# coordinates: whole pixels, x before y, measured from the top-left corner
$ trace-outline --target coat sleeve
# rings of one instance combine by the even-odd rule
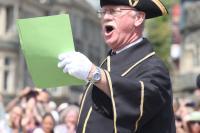
[[[171,85],[168,73],[166,70],[161,67],[154,67],[152,68],[146,68],[141,71],[138,75],[139,76],[131,76],[132,73],[124,77],[120,76],[115,73],[109,72],[105,70],[105,71],[109,85],[110,90],[113,109],[114,125],[115,130],[118,130],[126,132],[125,130],[127,129],[131,129],[136,131],[138,127],[146,123],[158,113],[165,104],[168,99],[170,98],[171,90]]]

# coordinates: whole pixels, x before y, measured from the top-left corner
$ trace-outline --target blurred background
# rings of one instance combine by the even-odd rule
[[[0,0],[0,96],[1,94],[0,102],[4,108],[5,113],[9,113],[18,102],[24,98],[29,100],[29,96],[38,100],[39,92],[47,92],[48,96],[46,100],[50,106],[58,111],[58,107],[64,103],[68,103],[63,105],[78,105],[84,86],[67,86],[55,88],[35,88],[30,76],[20,47],[18,35],[16,28],[16,19],[21,18],[28,18],[33,17],[54,15],[58,14],[69,13],[72,27],[73,34],[76,50],[86,54],[95,64],[99,65],[100,63],[106,56],[108,49],[103,40],[101,33],[100,23],[96,12],[99,7],[99,0]],[[200,87],[197,86],[197,77],[200,73],[200,0],[169,0],[165,1],[161,1],[167,6],[169,12],[169,16],[161,17],[151,20],[147,20],[145,32],[145,36],[149,38],[154,45],[155,50],[165,62],[170,71],[174,95],[174,106],[177,118],[183,119],[192,112],[200,110]],[[200,116],[197,112],[197,116],[200,122]],[[181,128],[186,128],[182,122]]]

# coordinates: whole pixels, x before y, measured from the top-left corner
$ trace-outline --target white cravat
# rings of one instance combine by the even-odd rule
[[[132,43],[117,51],[116,50],[116,54],[117,54],[123,51],[136,44],[142,41],[144,39],[142,37]]]

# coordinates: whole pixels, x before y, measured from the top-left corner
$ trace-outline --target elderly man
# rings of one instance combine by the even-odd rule
[[[64,53],[59,56],[59,60],[58,67],[63,68],[63,71],[83,80],[89,81],[81,102],[79,121],[77,131],[77,133],[147,133],[175,133],[175,128],[173,111],[172,106],[172,95],[171,84],[168,72],[161,60],[155,54],[149,41],[143,37],[144,24],[145,20],[167,14],[167,11],[163,4],[158,0],[99,0],[102,8],[99,12],[105,41],[111,49],[106,59],[99,68],[91,62],[86,56],[78,52],[70,52]]]

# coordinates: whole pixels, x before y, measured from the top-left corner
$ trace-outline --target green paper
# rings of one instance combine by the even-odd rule
[[[62,70],[57,67],[58,61],[58,55],[64,52],[69,51],[75,51],[74,46],[73,39],[70,22],[69,15],[65,14],[60,15],[50,16],[32,18],[24,19],[17,19],[17,28],[19,33],[21,48],[25,57],[26,62],[33,81],[36,87],[45,88],[49,88],[62,86],[67,85],[83,85],[85,82],[67,74],[63,73]]]

